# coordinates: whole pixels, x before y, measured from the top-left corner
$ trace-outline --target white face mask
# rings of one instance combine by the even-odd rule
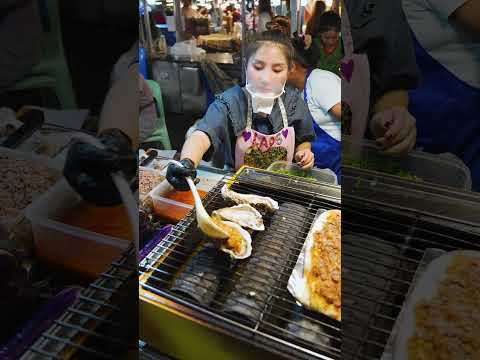
[[[285,91],[285,82],[281,89],[277,92],[272,92],[266,93],[260,92],[256,92],[253,86],[249,83],[247,78],[245,89],[249,92],[252,97],[252,105],[254,113],[264,113],[270,116],[276,99],[280,97]]]

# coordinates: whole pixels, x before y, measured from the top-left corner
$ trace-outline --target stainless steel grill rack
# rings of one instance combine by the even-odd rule
[[[280,210],[273,215],[263,214],[266,230],[252,235],[253,252],[250,258],[240,261],[233,261],[225,254],[212,247],[197,229],[194,210],[190,212],[150,254],[140,265],[141,273],[140,285],[143,290],[173,302],[194,318],[204,322],[221,332],[292,359],[340,359],[341,339],[339,322],[317,313],[310,312],[299,306],[287,290],[287,282],[318,209],[340,208],[340,187],[292,179],[282,175],[247,168],[233,179],[226,177],[202,200],[209,214],[215,209],[232,205],[222,197],[220,190],[224,183],[231,182],[233,191],[268,196],[279,202]]]
[[[130,247],[118,261],[113,262],[108,270],[89,286],[82,290],[79,297],[25,353],[20,359],[24,360],[69,359],[117,359],[129,352],[136,353],[138,344],[138,302],[137,269],[134,249]]]

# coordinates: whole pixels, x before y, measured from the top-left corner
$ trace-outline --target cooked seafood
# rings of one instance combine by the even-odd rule
[[[261,196],[249,194],[241,194],[229,189],[227,185],[223,185],[221,192],[223,197],[232,201],[238,204],[247,204],[251,205],[255,207],[259,207],[268,211],[273,212],[279,209],[278,202],[268,197]]]
[[[223,221],[218,218],[212,218],[213,222],[228,234],[229,238],[223,241],[220,247],[222,251],[226,252],[232,257],[236,259],[244,259],[250,256],[252,249],[251,242],[252,240],[250,234],[240,226],[238,224],[228,221]]]
[[[313,310],[321,312],[337,320],[341,320],[341,212],[337,210],[326,211],[325,219],[322,228],[313,233],[313,242],[307,245],[307,255],[305,258],[305,267],[304,271],[310,295],[310,299],[308,306]]]
[[[340,210],[330,210],[325,212],[317,219],[308,235],[303,251],[303,258],[301,257],[289,281],[288,288],[292,295],[308,309],[322,313],[337,320],[341,320],[341,214]]]
[[[255,208],[248,204],[241,204],[232,207],[219,209],[212,212],[212,217],[218,217],[222,220],[230,221],[235,223],[245,228],[248,228],[257,231],[263,231],[265,228],[263,221],[262,216]]]
[[[455,251],[446,254],[434,260],[427,268],[416,285],[407,304],[395,345],[395,359],[406,360],[419,360],[468,359],[477,359],[480,352],[480,339],[476,330],[480,319],[478,309],[480,305],[480,293],[478,289],[478,284],[480,280],[480,253],[472,251]]]

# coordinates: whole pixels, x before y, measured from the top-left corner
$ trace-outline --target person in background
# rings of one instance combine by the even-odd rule
[[[241,14],[239,9],[233,5],[232,4],[233,10],[233,15],[232,13],[233,21],[234,22],[240,22],[241,20]]]
[[[152,16],[156,25],[162,25],[166,24],[166,17],[164,9],[162,5],[156,5],[152,10]]]
[[[183,38],[187,39],[191,38],[194,31],[194,27],[193,20],[194,18],[198,18],[200,16],[197,11],[192,8],[192,0],[182,0],[183,8],[182,6],[181,12],[182,18],[184,25],[183,27],[185,35]]]
[[[208,18],[208,11],[206,7],[202,7],[198,9],[199,16],[204,18]]]
[[[222,12],[218,3],[218,0],[214,0],[210,11],[211,20],[215,27],[220,27],[222,26],[223,16]]]
[[[317,35],[318,31],[318,26],[320,18],[320,17],[326,10],[326,5],[324,1],[320,0],[316,1],[314,6],[311,18],[308,20],[305,31],[305,34],[312,36],[310,37],[314,37]]]
[[[1,0],[0,6],[0,94],[29,74],[35,64],[40,60],[41,54],[42,25],[41,18],[38,7],[38,0]]]
[[[420,81],[420,77],[416,63],[412,39],[408,35],[408,27],[400,0],[386,2],[379,0],[344,0],[342,16],[348,15],[348,21],[342,17],[342,38],[345,50],[346,32],[351,33],[352,45],[355,54],[363,54],[367,55],[370,77],[370,114],[365,136],[372,138],[380,149],[391,155],[406,155],[415,147],[416,139],[416,119],[408,112],[409,98],[408,91],[417,87]],[[341,75],[348,79],[348,73],[354,70],[342,61],[343,69]],[[350,29],[343,29],[348,22]]]
[[[182,4],[183,4],[181,11],[182,16],[187,19],[192,18],[198,17],[198,12],[192,8],[192,0],[182,0]]]
[[[256,32],[263,32],[268,30],[267,27],[267,23],[271,22],[273,20],[274,16],[271,6],[270,0],[259,0],[259,2],[258,6],[256,10],[257,15],[256,18]]]
[[[303,50],[303,43],[300,41],[294,41],[295,52],[293,66],[288,76],[288,83],[301,91],[305,101],[313,118],[313,124],[316,137],[311,146],[315,159],[315,167],[322,168],[330,168],[336,175],[340,183],[341,179],[341,80],[338,76],[331,72],[319,69],[311,69],[306,59],[302,56]]]
[[[472,188],[480,192],[480,0],[448,0],[437,1],[403,0],[403,7],[414,38],[416,60],[423,78],[420,87],[409,92],[410,100],[409,109],[416,119],[418,134],[417,145],[429,152],[436,153],[450,152],[456,155],[470,168],[472,175]]]
[[[152,148],[163,149],[162,143],[156,140],[157,136],[155,136],[159,129],[158,116],[164,117],[164,112],[161,104],[157,104],[149,85],[142,74],[138,73],[138,84],[139,94],[138,98],[139,104],[139,120],[138,124],[139,130],[139,143],[141,148]],[[138,55],[139,43],[137,40],[130,49],[121,56],[114,66],[111,76],[111,88],[117,82],[121,80],[128,73],[130,68],[135,66],[138,67]]]
[[[289,71],[292,66],[293,49],[289,38],[279,32],[268,31],[257,35],[247,43],[246,56],[247,64],[246,75],[247,81],[244,89],[237,85],[218,95],[215,102],[210,105],[203,119],[197,123],[196,128],[184,144],[181,154],[181,166],[170,164],[167,171],[167,180],[178,190],[187,191],[189,188],[185,178],[189,176],[195,178],[196,168],[201,160],[209,161],[213,160],[213,166],[233,170],[245,165],[265,169],[275,161],[282,160],[289,162],[296,161],[303,169],[311,169],[314,164],[314,157],[311,148],[311,143],[315,138],[312,122],[312,117],[300,93],[291,87],[285,87]]]
[[[291,28],[290,20],[288,17],[284,16],[275,16],[273,20],[271,22],[267,23],[267,28],[268,30],[279,31],[286,35],[286,36],[290,36]]]
[[[344,55],[340,38],[341,24],[341,19],[339,15],[332,11],[326,11],[318,19],[319,20],[310,27],[310,34],[305,34],[305,41],[306,49],[309,50],[309,55],[310,63],[315,67],[332,72],[339,75],[340,69],[340,61]],[[317,20],[315,16],[314,20]]]

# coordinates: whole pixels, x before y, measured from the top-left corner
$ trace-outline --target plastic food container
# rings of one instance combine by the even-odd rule
[[[267,169],[267,171],[276,172],[284,174],[293,177],[297,177],[309,180],[338,185],[337,178],[334,172],[329,169],[318,169],[314,168],[311,170],[304,170],[298,165],[294,163],[289,163],[285,161],[276,161],[270,165]]]
[[[384,176],[393,176],[399,178],[405,178],[405,176],[401,176],[382,171],[382,163],[386,167],[393,169],[400,169],[407,174],[407,179],[420,181],[457,188],[463,190],[471,190],[471,178],[470,171],[466,165],[460,160],[451,154],[433,154],[420,151],[413,151],[406,157],[393,157],[382,154],[376,146],[370,141],[359,139],[353,139],[348,136],[342,136],[342,156],[343,166],[378,174]],[[349,160],[360,160],[367,163],[374,163],[378,167],[378,171],[349,165],[344,161]]]
[[[162,173],[151,168],[145,167],[139,167],[139,189],[140,200],[142,201],[155,187],[159,185],[159,183],[165,179],[165,175],[162,174]],[[161,178],[159,182],[153,185],[150,190],[145,192],[141,191],[140,192],[140,187],[142,183],[142,176],[140,175],[141,171],[158,177]]]
[[[30,205],[26,211],[26,216],[31,222],[37,257],[50,264],[70,269],[90,278],[96,278],[101,273],[106,270],[111,263],[120,256],[122,252],[129,246],[130,241],[123,239],[107,236],[63,223],[59,220],[77,204],[82,201],[80,197],[68,184],[64,178],[58,182],[48,191]],[[108,221],[108,219],[99,219],[99,221]]]
[[[23,226],[26,220],[25,213],[27,207],[21,210],[20,210],[16,216],[0,216],[0,247],[6,249],[10,249],[20,244],[11,243],[9,235],[12,231],[20,230],[18,231],[28,231],[28,234],[23,232],[20,236],[24,242],[23,246],[31,247],[31,235],[29,226]],[[60,178],[61,176],[61,167],[57,163],[46,157],[30,153],[14,150],[8,148],[0,147],[0,155],[6,155],[10,158],[14,159],[31,161],[36,164],[40,164],[49,169]],[[42,195],[38,194],[34,197],[33,201],[35,201],[35,197]],[[18,225],[22,223],[22,227]]]
[[[165,180],[155,188],[149,195],[151,197],[155,214],[167,221],[177,222],[184,218],[194,206],[193,196],[190,191],[181,192],[177,191],[169,184],[167,180]],[[205,197],[208,192],[208,188],[206,188],[199,183],[197,185],[197,189],[201,198]]]

